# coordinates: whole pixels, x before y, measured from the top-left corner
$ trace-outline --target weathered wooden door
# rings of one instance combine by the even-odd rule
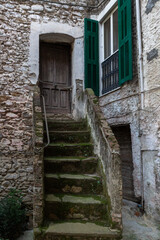
[[[70,113],[71,109],[71,86],[70,53],[70,47],[69,45],[61,44],[45,43],[41,42],[40,47],[40,84],[41,94],[44,96],[45,100],[46,112],[49,113]]]
[[[122,164],[122,175],[123,193],[123,198],[129,200],[137,202],[139,202],[140,199],[139,199],[135,197],[133,179],[133,168],[132,149],[131,134],[129,125],[124,125],[126,126],[122,126],[112,127],[112,130],[120,146],[120,153]]]

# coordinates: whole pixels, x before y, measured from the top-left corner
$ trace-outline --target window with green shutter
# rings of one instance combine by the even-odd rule
[[[99,96],[99,57],[98,30],[98,22],[94,20],[85,18],[84,23],[84,40],[85,62],[85,88],[92,88],[95,94],[95,95]]]
[[[118,0],[118,17],[119,37],[119,83],[120,85],[129,80],[132,80],[132,26],[131,19],[132,19],[131,15],[132,11],[131,6],[131,0]]]
[[[102,33],[104,46],[103,49],[103,62],[101,63],[102,71],[102,94],[108,93],[109,92],[119,87],[119,60],[118,62],[119,57],[119,53],[118,48],[119,48],[118,43],[118,7],[116,6],[112,11],[111,10],[102,24]]]

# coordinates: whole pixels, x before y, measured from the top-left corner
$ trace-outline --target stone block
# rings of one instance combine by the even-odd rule
[[[37,5],[39,4],[35,5],[32,5],[31,10],[34,11],[38,12],[42,12],[44,8],[42,5]]]

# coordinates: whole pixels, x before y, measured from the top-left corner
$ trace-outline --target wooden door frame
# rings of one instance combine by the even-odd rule
[[[133,195],[128,198],[128,195],[127,197],[125,196],[124,195],[126,195],[126,193],[124,194],[123,192],[123,197],[124,199],[135,202],[140,203],[141,201],[141,197],[137,197],[135,193],[135,184],[134,186],[135,181],[133,173],[134,173],[134,166],[135,168],[134,164],[133,153],[132,136],[131,127],[129,123],[124,124],[110,125],[111,129],[115,136],[120,147],[120,150],[122,146],[123,145],[120,139],[121,137],[120,133],[116,132],[118,131],[116,130],[121,131],[125,129],[124,133],[125,133],[124,135],[127,137],[129,137],[128,140],[129,140],[129,144],[128,145],[131,151],[131,161],[132,167],[131,165],[132,169],[132,181],[133,187],[132,185],[133,189],[132,188],[133,192]],[[123,159],[121,157],[122,157],[121,152],[121,149],[120,152],[121,163],[122,165]],[[123,173],[122,175],[122,183],[124,183],[123,180],[124,182]],[[129,132],[129,135],[126,135],[128,134]],[[128,133],[127,131],[128,128]]]

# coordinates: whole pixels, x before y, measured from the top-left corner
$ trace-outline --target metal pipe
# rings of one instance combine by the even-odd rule
[[[144,84],[143,67],[143,61],[142,48],[142,44],[141,27],[141,21],[140,8],[140,4],[139,0],[136,0],[136,10],[137,28],[138,45],[139,55],[139,71],[140,83],[139,81],[140,87],[141,109],[142,111],[144,108]],[[141,203],[143,210],[144,208],[144,173],[143,160],[143,156],[142,151],[140,148],[141,154],[141,187]],[[139,134],[140,132],[140,115],[139,117]]]
[[[138,42],[139,58],[139,62],[140,78],[140,86],[141,102],[141,109],[144,109],[144,84],[143,67],[143,60],[142,49],[142,45],[141,28],[141,24],[140,9],[140,5],[139,0],[136,0],[136,11],[137,27],[137,32]]]
[[[43,103],[43,107],[45,122],[45,124],[47,136],[47,143],[44,147],[44,148],[48,146],[50,144],[50,140],[48,126],[47,118],[45,104],[45,99],[43,95],[41,95]]]

